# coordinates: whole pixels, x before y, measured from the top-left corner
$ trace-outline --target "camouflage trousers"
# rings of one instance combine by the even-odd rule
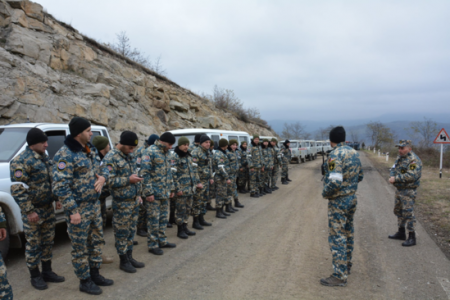
[[[146,205],[140,205],[139,210],[138,216],[137,227],[138,228],[146,229],[147,227],[147,212],[145,206]],[[146,196],[142,196],[142,199],[145,200]]]
[[[194,194],[193,201],[193,205],[192,214],[195,218],[201,214],[206,214],[207,210],[206,209],[207,200],[209,191],[208,186],[209,180],[202,180],[199,182],[203,185],[202,189],[197,188],[196,193]]]
[[[245,167],[243,171],[239,170],[238,175],[238,186],[246,188],[245,187],[247,184],[249,180],[249,169]]]
[[[270,187],[273,188],[275,187],[278,180],[279,174],[279,165],[275,164],[271,173],[271,182]]]
[[[340,197],[333,200],[329,200],[328,205],[329,238],[328,239],[333,261],[333,272],[332,276],[342,280],[346,280],[348,275],[347,271],[347,267],[352,265],[352,256],[354,241],[354,227],[353,225],[354,215],[356,211],[357,200],[355,195]]]
[[[34,211],[38,214],[40,220],[36,223],[32,223],[28,221],[27,215],[22,214],[23,227],[26,240],[25,254],[27,267],[33,269],[39,266],[40,261],[48,261],[52,259],[52,248],[54,243],[55,231],[55,224],[56,222],[53,204],[49,204],[39,208],[34,207]]]
[[[231,199],[238,199],[237,186],[237,172],[235,175],[231,175],[230,177],[231,183]]]
[[[282,164],[281,169],[281,178],[284,179],[288,176],[288,164]]]
[[[192,194],[188,196],[177,196],[176,201],[176,208],[175,212],[176,223],[177,225],[181,225],[188,222],[188,219],[192,209],[193,198]]]
[[[227,184],[226,180],[219,180],[215,179],[216,185],[216,208],[220,208],[224,205],[231,203],[232,193],[232,189],[233,181],[231,184]]]
[[[151,249],[157,248],[161,245],[167,244],[166,227],[167,229],[169,206],[169,199],[159,199],[151,202],[145,201],[145,205],[147,213],[148,243],[148,248]]]
[[[249,172],[250,188],[252,194],[258,192],[259,192],[259,188],[261,187],[262,178],[261,177],[261,169],[259,168],[253,168],[253,171],[250,170]]]
[[[83,202],[79,204],[78,209],[81,216],[81,222],[76,225],[70,223],[70,216],[68,212],[66,212],[66,219],[68,235],[71,240],[72,248],[72,262],[76,276],[80,279],[86,279],[90,277],[90,268],[100,268],[102,260],[101,256],[102,252],[102,248],[104,244],[100,202],[98,200],[94,202]]]
[[[101,206],[101,217],[102,215],[103,228],[107,227],[106,226],[107,218],[106,199],[106,198],[110,196],[110,192],[104,188],[101,193],[101,194],[99,198]]]
[[[207,199],[207,203],[211,204],[212,199],[216,198],[216,184],[214,181],[214,183],[209,185],[209,195]]]
[[[394,213],[398,219],[398,227],[405,227],[410,232],[414,232],[414,228],[416,221],[414,212],[414,208],[415,200],[417,193],[416,189],[403,189],[401,190],[396,190],[395,196],[395,200]]]
[[[118,255],[126,254],[128,250],[133,250],[133,243],[136,231],[137,220],[139,211],[139,203],[137,199],[132,199],[125,201],[117,201],[113,200],[112,206],[113,212],[113,224],[115,240],[115,245]]]
[[[12,300],[13,298],[13,294],[12,289],[7,279],[7,271],[0,251],[0,299],[7,300]]]

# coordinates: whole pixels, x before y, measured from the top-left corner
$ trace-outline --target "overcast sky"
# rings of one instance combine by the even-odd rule
[[[104,0],[36,0],[51,14],[76,28],[82,33],[101,42],[114,42],[116,33],[126,31],[133,45],[154,59],[161,55],[163,65],[170,79],[195,92],[212,93],[213,85],[234,90],[247,107],[258,107],[264,119],[314,120],[321,119],[366,119],[389,113],[430,115],[434,112],[450,113],[450,1],[379,0],[367,1],[329,1],[311,0],[303,1],[195,0],[172,0],[168,1],[136,0],[132,1]]]

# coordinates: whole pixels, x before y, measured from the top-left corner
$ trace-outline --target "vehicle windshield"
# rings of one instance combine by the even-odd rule
[[[9,162],[26,141],[26,136],[30,128],[0,128],[0,162]]]
[[[297,148],[298,147],[298,143],[296,142],[291,142],[290,144],[290,148]]]

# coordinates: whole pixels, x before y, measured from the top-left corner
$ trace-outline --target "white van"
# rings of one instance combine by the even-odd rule
[[[7,238],[0,242],[0,247],[3,257],[7,256],[9,248],[22,248],[22,241],[20,235],[23,231],[23,226],[20,208],[14,199],[11,195],[10,190],[12,183],[10,179],[10,163],[12,159],[25,150],[27,145],[26,138],[28,131],[32,128],[38,128],[44,131],[48,138],[48,147],[46,151],[51,160],[58,150],[64,145],[64,141],[69,132],[68,124],[32,123],[24,123],[22,124],[16,124],[0,126],[0,204],[7,220]],[[110,139],[109,135],[106,127],[102,126],[92,125],[91,127],[93,134],[92,138],[98,135],[106,136]],[[56,222],[58,223],[66,221],[62,209],[56,211]],[[112,207],[110,198],[107,202],[107,208]],[[109,145],[113,148],[111,140]]]
[[[242,141],[247,142],[247,145],[250,145],[250,136],[247,132],[239,131],[234,131],[215,129],[193,128],[191,129],[187,129],[173,130],[169,131],[175,136],[176,140],[176,146],[180,137],[184,136],[189,139],[191,145],[194,143],[195,135],[200,134],[204,134],[210,137],[214,144],[214,149],[218,149],[219,145],[219,141],[222,137],[228,140],[235,139],[239,142],[239,147]]]
[[[300,142],[302,150],[303,148],[305,152],[305,160],[307,159],[311,161],[315,159],[315,154],[316,154],[312,149],[311,141],[307,140],[301,140]],[[315,150],[315,145],[314,148]]]
[[[316,144],[316,141],[312,140],[308,140],[308,141],[310,144],[310,152],[313,160],[315,160],[317,158],[318,148]]]

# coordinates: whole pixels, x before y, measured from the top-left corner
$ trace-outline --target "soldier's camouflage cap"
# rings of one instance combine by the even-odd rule
[[[412,141],[410,140],[399,140],[399,143],[394,147],[404,147],[408,146],[411,147],[412,145]]]

